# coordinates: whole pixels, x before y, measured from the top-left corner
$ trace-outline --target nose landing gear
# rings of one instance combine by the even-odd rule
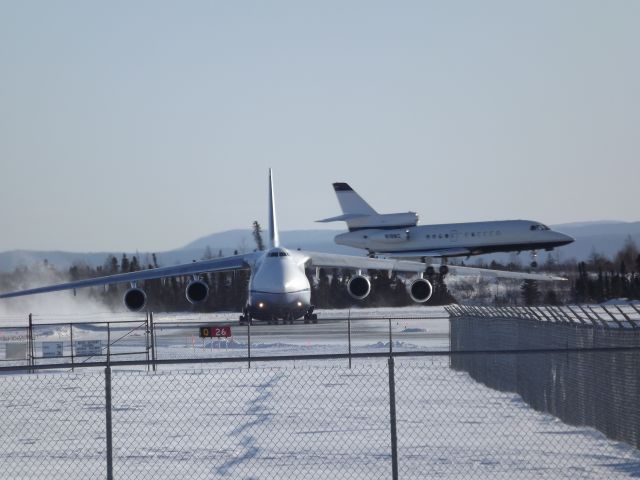
[[[538,267],[537,256],[537,250],[532,250],[531,253],[531,261],[530,265],[532,269],[536,269]]]

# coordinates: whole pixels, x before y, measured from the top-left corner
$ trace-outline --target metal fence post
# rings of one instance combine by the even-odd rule
[[[247,351],[248,367],[250,370],[251,366],[251,324],[252,320],[248,320],[247,323]]]
[[[156,349],[156,345],[155,326],[153,318],[153,312],[149,312],[149,326],[151,334],[151,355],[153,366],[153,371],[156,372],[157,370],[157,364],[156,362],[157,358]]]
[[[69,326],[70,328],[70,349],[71,355],[72,373],[74,370],[74,365],[75,359],[74,355],[73,336],[73,323],[70,322]]]
[[[349,369],[351,369],[352,365],[352,357],[351,336],[351,326],[350,315],[350,311],[349,309],[348,322],[347,321],[348,329],[348,353]]]
[[[393,353],[392,338],[392,327],[391,318],[388,319],[389,325],[389,351],[390,357]]]
[[[390,417],[391,441],[392,472],[392,480],[398,480],[398,469],[397,446],[396,412],[395,384],[394,365],[394,357],[390,356],[388,360],[389,380]]]
[[[110,362],[111,348],[111,337],[110,322],[107,322],[107,364],[111,363]]]
[[[35,364],[34,357],[34,351],[33,330],[32,315],[30,312],[28,319],[29,324],[28,331],[28,339],[27,343],[29,359],[29,365],[32,366]],[[29,373],[33,373],[32,369]]]
[[[105,399],[106,421],[106,450],[107,472],[107,480],[113,480],[113,455],[112,432],[112,402],[111,379],[111,369],[109,365],[105,369]]]

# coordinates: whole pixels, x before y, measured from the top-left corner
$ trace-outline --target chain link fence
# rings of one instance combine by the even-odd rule
[[[640,394],[640,318],[634,305],[623,308],[578,308],[560,310],[537,309],[536,315],[526,309],[515,310],[455,307],[452,311],[451,326],[451,343],[453,351],[494,351],[490,353],[452,356],[452,368],[467,372],[476,380],[492,388],[508,392],[516,392],[534,409],[552,414],[570,425],[594,427],[610,438],[640,447],[640,413],[637,408]]]
[[[11,326],[4,326],[0,317],[0,366],[43,365],[71,363],[82,365],[88,363],[102,364],[108,358],[131,361],[152,360],[154,368],[163,361],[205,359],[245,358],[249,361],[275,355],[298,355],[302,352],[313,355],[323,355],[329,353],[364,353],[435,350],[449,350],[449,327],[448,314],[440,309],[417,316],[396,317],[324,316],[317,324],[269,325],[262,323],[241,326],[236,319],[203,314],[176,316],[146,314],[110,315],[96,316],[92,319],[81,316],[52,316],[30,315],[22,319],[14,319]],[[224,330],[225,336],[209,337],[201,335],[204,328],[211,331]]]
[[[146,372],[146,362],[141,362],[137,370],[83,368],[80,373],[38,370],[36,374],[4,371],[0,378],[0,410],[4,413],[0,430],[0,479],[46,478],[50,479],[87,478],[129,479],[294,478],[417,478],[565,478],[578,475],[582,478],[622,478],[640,475],[640,456],[637,450],[608,440],[595,430],[570,426],[528,407],[517,394],[491,389],[472,380],[467,373],[449,368],[459,360],[457,354],[434,352],[425,357],[401,355],[395,358],[358,355],[351,369],[343,365],[281,362],[278,367],[259,365],[220,369],[212,362],[200,370]],[[476,355],[476,359],[491,358],[489,353]]]

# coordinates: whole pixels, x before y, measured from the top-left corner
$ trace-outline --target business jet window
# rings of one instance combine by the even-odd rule
[[[534,225],[531,225],[530,228],[531,231],[546,231],[551,230],[546,225],[538,224]]]
[[[445,234],[445,238],[448,238],[450,236],[447,234]]]

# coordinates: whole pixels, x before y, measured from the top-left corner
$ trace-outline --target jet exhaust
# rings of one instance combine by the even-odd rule
[[[141,310],[146,306],[147,298],[146,293],[141,289],[136,287],[130,289],[126,291],[123,297],[123,302],[127,309],[134,312],[137,312]]]
[[[408,292],[412,300],[417,303],[423,303],[427,302],[432,295],[433,289],[431,283],[427,280],[422,278],[418,278],[411,283],[408,287]]]
[[[209,292],[209,286],[204,282],[200,280],[196,280],[189,283],[186,288],[185,294],[188,301],[192,304],[196,304],[204,302],[208,298]]]
[[[361,275],[355,275],[348,281],[347,288],[348,292],[351,297],[358,300],[362,300],[368,296],[371,290],[371,284],[369,278],[365,276]]]

